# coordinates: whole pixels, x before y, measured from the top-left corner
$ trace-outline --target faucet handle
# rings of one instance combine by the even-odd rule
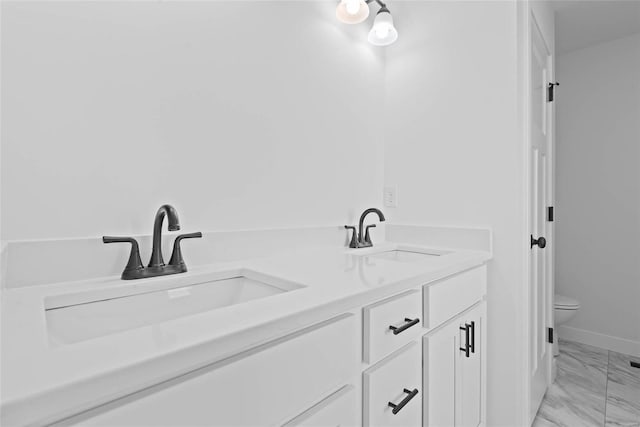
[[[187,272],[187,268],[182,255],[181,250],[180,242],[184,239],[195,238],[202,238],[202,232],[195,232],[191,233],[179,235],[175,238],[173,250],[172,255],[168,265],[180,267],[183,272]]]
[[[373,224],[366,226],[366,230],[365,235],[364,242],[368,244],[372,244],[370,236],[370,231],[369,233],[370,228],[375,228],[376,226],[376,224]]]
[[[127,279],[131,278],[130,273],[135,271],[144,269],[140,256],[138,242],[134,238],[128,237],[124,237],[102,236],[103,243],[131,243],[131,249],[129,258],[128,262],[123,271],[122,276],[123,279]]]
[[[351,248],[358,248],[357,235],[356,227],[355,226],[351,226],[345,225],[345,229],[352,230],[352,237],[349,246]]]

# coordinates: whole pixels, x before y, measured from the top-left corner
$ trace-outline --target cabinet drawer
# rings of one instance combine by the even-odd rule
[[[423,289],[424,324],[425,328],[431,329],[436,327],[480,301],[486,293],[486,267],[482,266],[439,281],[433,284],[425,285]]]
[[[357,371],[358,356],[357,339],[358,328],[355,316],[346,314],[252,349],[226,360],[214,364],[95,409],[73,421],[83,425],[124,426],[262,426],[279,424],[310,407],[332,391],[352,380]]]
[[[364,318],[363,325],[364,330],[363,345],[363,358],[366,363],[372,363],[391,353],[420,335],[422,326],[421,316],[422,308],[422,303],[419,290],[412,290],[365,307],[363,311]]]
[[[356,411],[357,405],[355,388],[352,384],[343,387],[323,400],[319,403],[290,421],[283,425],[283,427],[295,427],[299,426],[312,427],[354,427],[357,423],[357,416]]]
[[[363,427],[386,426],[421,426],[422,400],[421,355],[420,347],[416,342],[412,342],[364,372],[363,377]],[[394,409],[390,404],[398,405]]]

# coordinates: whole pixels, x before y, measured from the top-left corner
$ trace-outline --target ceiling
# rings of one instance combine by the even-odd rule
[[[552,0],[551,3],[555,11],[556,27],[556,52],[560,54],[569,51],[616,39],[640,32],[640,0]]]

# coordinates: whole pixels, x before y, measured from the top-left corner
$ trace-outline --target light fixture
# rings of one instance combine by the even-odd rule
[[[349,24],[357,24],[366,20],[369,15],[369,8],[365,0],[341,0],[336,9],[336,16],[339,21]]]
[[[368,40],[372,45],[383,46],[389,45],[396,41],[398,37],[398,33],[393,24],[393,19],[389,11],[386,6],[382,6],[375,18],[373,26],[368,35]]]
[[[363,22],[369,15],[369,8],[368,4],[375,1],[381,8],[377,13],[371,30],[368,36],[368,41],[372,44],[378,46],[384,46],[389,45],[396,41],[398,37],[398,33],[393,24],[393,19],[387,6],[380,0],[340,0],[336,10],[336,16],[339,21],[349,24],[355,24]]]

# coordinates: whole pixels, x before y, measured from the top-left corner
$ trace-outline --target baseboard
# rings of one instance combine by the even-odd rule
[[[560,338],[585,344],[633,356],[640,357],[640,342],[626,339],[568,326],[563,325],[558,327],[558,334]]]

